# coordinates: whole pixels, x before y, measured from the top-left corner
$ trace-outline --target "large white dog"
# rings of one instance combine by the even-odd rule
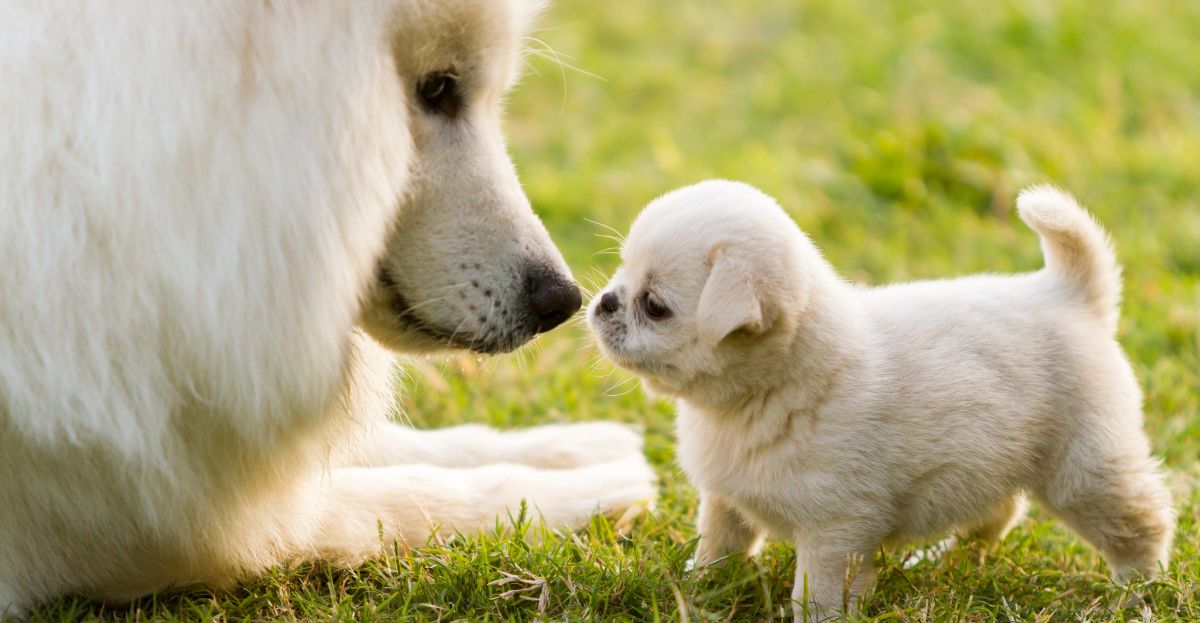
[[[118,598],[194,583],[222,584],[272,565],[314,557],[351,563],[379,551],[381,539],[420,544],[434,531],[478,529],[527,498],[554,526],[572,526],[596,510],[614,511],[653,495],[653,475],[640,454],[640,435],[615,424],[560,426],[507,434],[476,427],[421,433],[388,423],[393,387],[390,358],[374,340],[404,352],[451,346],[486,352],[508,351],[561,322],[580,306],[577,287],[519,187],[500,132],[500,100],[516,77],[521,37],[538,8],[525,0],[367,0],[300,3],[240,0],[153,3],[4,0],[0,10],[0,371],[0,618],[66,592]]]

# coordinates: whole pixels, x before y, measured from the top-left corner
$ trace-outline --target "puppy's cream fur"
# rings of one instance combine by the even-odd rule
[[[1047,267],[1030,274],[981,276],[875,287],[846,284],[773,199],[742,183],[711,181],[675,191],[651,203],[636,220],[622,250],[623,264],[589,310],[589,321],[605,354],[639,374],[651,390],[678,397],[679,461],[700,492],[698,564],[710,564],[734,552],[753,551],[768,533],[796,543],[795,611],[824,616],[844,608],[843,588],[854,602],[871,585],[874,552],[885,542],[931,537],[954,529],[999,540],[1018,518],[1030,493],[1106,556],[1115,578],[1154,574],[1166,563],[1174,525],[1170,497],[1142,430],[1139,387],[1115,336],[1120,272],[1103,231],[1071,197],[1047,186],[1028,189],[1017,199],[1021,218],[1041,236]]]
[[[525,305],[530,278],[570,283],[569,272],[522,192],[500,134],[501,98],[516,77],[522,38],[539,6],[524,0],[363,0],[323,2],[184,1],[75,3],[16,0],[0,5],[0,379],[0,619],[67,592],[118,599],[195,583],[221,585],[276,564],[318,557],[352,564],[394,542],[422,545],[431,532],[486,528],[525,499],[554,527],[574,527],[596,509],[614,510],[653,495],[653,474],[640,454],[641,436],[616,424],[567,425],[504,434],[478,427],[419,433],[389,422],[394,385],[392,357],[375,340],[404,351],[456,346],[488,353],[516,348],[539,329]],[[452,74],[457,105],[449,115],[418,97],[429,76]]]

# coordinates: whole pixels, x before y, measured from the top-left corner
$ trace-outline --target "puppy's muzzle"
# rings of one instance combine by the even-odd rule
[[[536,320],[536,333],[548,332],[562,323],[577,311],[582,306],[582,297],[578,286],[571,280],[554,271],[539,270],[531,272],[528,282],[528,303],[530,312]]]

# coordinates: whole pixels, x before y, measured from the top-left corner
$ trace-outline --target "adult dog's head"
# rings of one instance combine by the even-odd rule
[[[401,204],[375,283],[368,296],[361,321],[366,329],[386,346],[406,352],[453,347],[491,353],[512,350],[538,334],[559,325],[579,308],[582,299],[569,271],[521,189],[501,132],[502,99],[517,77],[521,54],[521,39],[541,5],[531,0],[433,0],[411,3],[394,46],[395,63],[409,103],[409,123],[414,149],[412,182]]]

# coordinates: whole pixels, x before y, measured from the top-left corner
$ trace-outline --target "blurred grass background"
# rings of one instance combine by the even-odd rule
[[[1029,183],[1051,182],[1075,193],[1113,233],[1127,279],[1120,334],[1146,392],[1146,430],[1172,473],[1181,523],[1168,577],[1146,588],[1150,611],[1114,608],[1123,595],[1105,581],[1106,566],[1094,552],[1038,509],[981,565],[969,546],[905,569],[908,551],[881,553],[878,589],[865,605],[862,621],[1025,621],[1200,620],[1200,537],[1196,535],[1200,446],[1200,50],[1200,3],[1185,0],[1033,1],[703,0],[697,3],[557,0],[530,41],[529,74],[509,100],[509,143],[529,196],[582,282],[599,287],[617,263],[602,223],[624,232],[642,205],[670,188],[712,177],[740,178],[776,196],[845,276],[870,283],[1039,268],[1038,240],[1013,214],[1014,194]],[[693,540],[694,494],[673,464],[671,406],[647,400],[631,378],[599,362],[582,326],[556,331],[516,355],[477,362],[473,357],[411,361],[402,394],[407,417],[420,427],[482,422],[508,427],[567,420],[610,419],[645,425],[649,454],[663,476],[660,508],[622,538],[600,519],[585,533],[540,542],[480,536],[393,557],[351,572],[319,567],[285,570],[231,593],[160,596],[117,607],[70,600],[42,609],[35,618],[229,619],[488,620],[762,620],[787,616],[794,555],[787,546],[772,546],[759,562],[733,565],[703,580],[682,573]]]

